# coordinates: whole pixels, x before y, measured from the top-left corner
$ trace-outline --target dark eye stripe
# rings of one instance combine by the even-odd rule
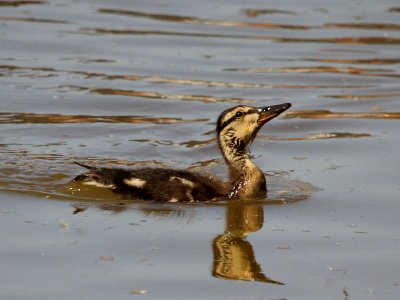
[[[222,124],[218,129],[219,133],[221,131],[234,120],[236,119],[236,115],[233,116],[226,121],[222,123]]]
[[[237,113],[234,114],[236,115],[234,115],[230,118],[221,124],[222,125],[217,127],[217,131],[220,132],[232,122],[236,119],[238,118]],[[252,113],[256,111],[252,109],[246,112],[240,111],[242,113],[242,117],[250,113]]]

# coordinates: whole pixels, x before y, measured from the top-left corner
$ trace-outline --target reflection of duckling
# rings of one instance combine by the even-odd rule
[[[284,284],[274,280],[266,276],[262,271],[260,266],[257,262],[252,246],[246,238],[250,233],[258,231],[262,227],[264,220],[264,212],[262,206],[231,202],[227,206],[226,217],[225,232],[214,239],[212,245],[213,247],[214,259],[212,271],[213,276],[222,279],[235,280],[256,281],[280,285]]]
[[[226,233],[216,236],[213,242],[214,263],[213,264],[212,275],[218,278],[230,280],[256,281],[279,285],[284,285],[284,283],[271,279],[263,273],[260,266],[257,262],[255,256],[252,246],[248,240],[239,236],[234,236]]]
[[[230,180],[229,184],[225,184],[211,176],[186,170],[178,170],[158,168],[143,168],[130,170],[109,168],[100,168],[79,164],[90,171],[77,176],[74,180],[83,184],[111,188],[114,192],[130,196],[136,199],[175,202],[207,201],[223,197],[230,199],[237,198],[264,198],[266,194],[266,181],[263,172],[251,161],[248,150],[249,146],[256,136],[259,130],[264,124],[289,108],[291,104],[287,103],[278,105],[260,108],[240,105],[224,111],[219,117],[216,128],[220,149],[229,167],[229,174]]]

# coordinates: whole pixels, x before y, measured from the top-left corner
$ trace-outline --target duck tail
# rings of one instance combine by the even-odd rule
[[[96,173],[97,168],[92,166],[86,165],[86,164],[74,161],[74,163],[80,166],[89,170],[90,171],[79,175],[75,177],[72,181],[86,181],[92,179]]]
[[[93,171],[97,169],[96,167],[90,166],[86,164],[81,163],[76,161],[74,161],[74,163],[91,171]]]
[[[82,184],[100,187],[115,188],[114,181],[114,174],[115,172],[111,169],[99,168],[81,163],[75,161],[75,164],[90,170],[77,176],[71,181],[76,182],[81,182]]]

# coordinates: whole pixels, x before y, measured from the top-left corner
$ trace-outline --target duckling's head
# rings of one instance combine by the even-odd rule
[[[260,108],[256,107],[240,105],[226,110],[222,112],[217,122],[217,129],[218,139],[223,153],[228,160],[230,155],[226,152],[232,152],[239,153],[245,151],[248,145],[253,141],[261,127],[266,123],[282,113],[292,106],[289,102],[282,104]]]

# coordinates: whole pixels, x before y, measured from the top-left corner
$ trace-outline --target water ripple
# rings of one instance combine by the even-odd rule
[[[391,7],[393,8],[390,8],[386,11],[390,12],[395,13],[400,13],[400,7]]]
[[[251,17],[257,17],[260,15],[269,15],[274,14],[293,15],[299,15],[296,12],[287,10],[271,9],[242,9],[242,11],[246,16]]]
[[[324,97],[334,98],[338,99],[355,100],[355,101],[362,100],[374,99],[387,98],[396,98],[400,97],[400,93],[388,93],[386,94],[361,94],[333,95],[325,95]]]
[[[295,141],[318,140],[330,139],[353,138],[358,138],[371,137],[371,134],[367,133],[338,132],[330,132],[326,133],[321,133],[309,134],[295,137],[285,136],[258,135],[256,140],[263,140],[284,141]],[[191,140],[183,142],[179,144],[185,146],[189,148],[194,148],[207,146],[211,144],[217,143],[217,138],[213,138],[208,140]]]
[[[249,100],[241,98],[224,98],[212,96],[200,95],[190,95],[170,94],[148,91],[123,90],[119,89],[103,88],[92,88],[89,92],[105,95],[114,95],[136,97],[155,99],[180,100],[181,101],[198,101],[206,103],[225,102],[238,103],[242,103],[255,102],[255,100]]]
[[[326,28],[335,28],[344,29],[342,28],[349,29],[356,29],[377,30],[400,30],[400,24],[377,23],[376,23],[328,23],[323,26]]]
[[[289,119],[292,118],[315,119],[400,119],[400,112],[360,112],[356,113],[350,112],[332,112],[328,110],[300,110],[294,111],[287,112],[283,118]]]
[[[41,18],[23,17],[17,17],[1,16],[0,19],[0,21],[9,21],[22,22],[39,23],[43,23],[62,24],[73,24],[73,22],[69,21],[60,20],[50,19]]]
[[[251,40],[268,41],[278,43],[312,43],[335,44],[347,44],[370,45],[396,45],[400,44],[400,39],[395,37],[383,36],[339,37],[326,38],[322,37],[311,38],[305,37],[281,37],[253,34],[224,34],[205,32],[201,33],[197,32],[186,32],[159,30],[127,29],[114,29],[85,27],[76,32],[72,31],[65,31],[68,33],[100,35],[104,34],[121,35],[159,35],[198,38],[213,38],[220,39],[225,38],[230,39]]]
[[[161,14],[151,13],[129,10],[111,9],[105,8],[101,8],[97,10],[98,13],[107,14],[111,14],[123,16],[147,18],[160,21],[185,23],[190,24],[215,25],[219,26],[240,27],[258,28],[267,29],[281,29],[302,30],[306,30],[310,28],[308,26],[298,25],[279,24],[265,23],[256,23],[240,21],[232,21],[216,19],[206,19],[188,16],[184,16],[165,14]]]
[[[207,119],[187,119],[168,117],[157,117],[135,116],[105,116],[83,115],[52,114],[26,113],[22,113],[0,112],[0,124],[48,124],[77,123],[141,123],[164,124],[191,123],[210,121]]]
[[[364,36],[360,37],[347,37],[325,38],[293,38],[295,37],[289,38],[277,38],[271,39],[276,42],[287,43],[324,43],[343,44],[347,44],[370,45],[396,45],[400,44],[400,39],[392,37],[372,36]]]
[[[342,74],[357,75],[380,76],[393,76],[393,74],[387,74],[381,72],[387,72],[389,73],[394,71],[387,69],[366,69],[351,67],[341,67],[319,66],[314,66],[312,67],[297,67],[275,68],[233,68],[225,69],[225,71],[232,71],[236,72],[238,71],[252,73],[298,73],[302,74],[313,73],[333,73]]]
[[[47,3],[47,1],[31,0],[27,1],[19,0],[15,0],[11,1],[0,1],[0,7],[16,7],[30,5],[34,5],[43,4]]]
[[[365,88],[375,87],[369,84],[341,84],[323,83],[325,84],[312,85],[280,84],[273,84],[257,83],[243,82],[219,81],[175,78],[159,76],[124,75],[89,72],[80,70],[58,70],[53,68],[45,67],[16,66],[14,65],[0,65],[0,70],[4,70],[9,72],[28,71],[30,72],[58,73],[74,74],[82,76],[86,78],[93,78],[97,77],[104,80],[144,81],[159,84],[170,84],[196,86],[218,87],[231,88],[262,89],[323,89],[338,88],[342,89]],[[73,86],[59,86],[60,88],[69,87],[74,89],[76,88],[84,90],[88,90],[90,88]],[[110,63],[110,61],[106,59],[97,59],[96,62]],[[226,71],[235,71],[244,70],[246,69],[235,68],[230,69],[226,69]],[[242,101],[253,102],[253,100],[249,100],[241,99]],[[237,102],[234,100],[240,100],[233,98],[231,102]],[[34,76],[43,76],[43,74],[38,75],[35,73]],[[186,96],[190,98],[192,96]]]
[[[341,132],[332,132],[328,133],[319,133],[307,135],[299,137],[295,137],[269,136],[261,136],[257,138],[260,139],[265,140],[286,141],[294,141],[315,140],[331,139],[344,138],[359,138],[370,137],[371,135],[372,134],[365,133],[361,133]]]
[[[360,59],[347,59],[343,58],[327,59],[317,59],[306,58],[300,60],[307,61],[317,62],[328,63],[351,64],[356,64],[377,65],[385,65],[400,64],[400,59],[396,58],[382,58]]]

